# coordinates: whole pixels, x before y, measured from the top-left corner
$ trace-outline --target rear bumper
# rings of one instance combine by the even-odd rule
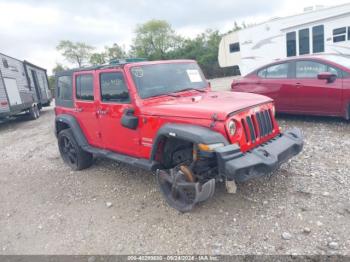
[[[283,163],[287,161],[292,157],[300,153],[303,147],[303,137],[301,131],[296,128],[288,130],[284,133],[259,146],[248,152],[242,153],[237,145],[230,145],[215,149],[217,155],[219,172],[230,180],[241,182],[257,177],[265,175],[275,170]]]

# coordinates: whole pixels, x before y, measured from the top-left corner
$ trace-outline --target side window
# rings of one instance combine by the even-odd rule
[[[327,72],[327,65],[312,61],[299,61],[297,62],[296,63],[296,77],[299,78],[317,78],[317,75],[322,72]]]
[[[229,49],[230,53],[240,52],[238,51],[240,51],[240,47],[239,42],[235,42],[237,43],[233,43],[229,45]]]
[[[296,56],[296,32],[291,32],[286,34],[286,43],[287,53],[287,57]]]
[[[319,25],[312,28],[312,33],[313,49],[313,53],[325,52],[324,51],[324,27],[323,25]]]
[[[346,27],[341,27],[343,28],[337,28],[333,30],[333,41],[334,43],[339,42],[341,42],[346,40]]]
[[[281,63],[283,64],[279,64],[271,66],[266,69],[266,78],[287,78],[288,76],[288,63]]]
[[[257,75],[261,78],[266,78],[266,75],[267,69],[265,69],[267,68],[263,69],[257,72],[259,73]]]
[[[107,102],[128,103],[130,102],[130,99],[127,86],[126,85],[124,79],[123,74],[118,72],[115,72],[111,73],[102,73],[100,76],[100,85],[102,101]]]
[[[337,68],[335,68],[331,66],[327,66],[327,72],[329,72],[336,75],[338,78],[342,78],[343,76],[342,70],[341,70]]]
[[[347,37],[349,41],[350,39],[350,27],[348,27],[348,37]]]
[[[70,76],[59,76],[57,80],[57,89],[58,89],[57,93],[58,99],[65,100],[72,100],[72,77]]]
[[[308,54],[310,53],[310,45],[309,34],[309,30],[308,28],[306,29],[299,30],[299,55]]]
[[[94,100],[93,87],[93,76],[90,74],[84,74],[82,75],[78,75],[76,78],[76,98],[82,100],[87,100],[92,101]]]

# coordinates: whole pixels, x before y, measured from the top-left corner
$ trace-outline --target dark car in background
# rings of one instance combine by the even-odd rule
[[[266,65],[250,73],[242,78],[233,80],[231,87],[233,91],[254,93],[264,95],[274,99],[277,112],[298,114],[334,116],[338,116],[350,119],[350,57],[334,55],[324,55],[322,56],[308,56],[291,59],[280,60],[276,62]]]

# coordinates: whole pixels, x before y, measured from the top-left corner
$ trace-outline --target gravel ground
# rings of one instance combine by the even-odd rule
[[[190,213],[182,214],[167,206],[157,188],[154,176],[142,170],[112,161],[97,159],[90,169],[74,173],[61,161],[53,132],[53,109],[49,108],[44,110],[39,120],[30,121],[22,117],[0,124],[0,156],[1,162],[0,189],[0,254],[227,254],[350,254],[350,195],[349,191],[350,183],[350,124],[342,119],[312,117],[278,116],[282,128],[296,126],[302,129],[305,136],[305,148],[302,154],[285,164],[270,177],[266,177],[239,185],[237,194],[231,195],[226,193],[223,185],[218,185],[214,198],[198,206]]]

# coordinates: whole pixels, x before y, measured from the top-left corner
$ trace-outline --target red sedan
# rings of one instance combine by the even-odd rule
[[[339,116],[350,119],[350,57],[330,55],[321,57],[309,56],[283,60],[266,65],[254,71],[243,78],[234,80],[231,86],[232,91],[253,93],[265,95],[275,100],[276,111],[286,113],[316,115],[335,116]]]

